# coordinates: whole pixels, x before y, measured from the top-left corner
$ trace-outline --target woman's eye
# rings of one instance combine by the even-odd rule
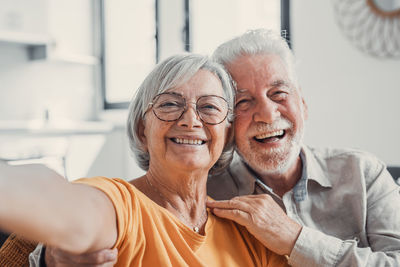
[[[200,108],[207,109],[214,109],[219,110],[217,109],[219,108],[214,105],[211,104],[207,104],[203,106]]]
[[[180,106],[180,104],[176,102],[162,102],[164,103],[160,103],[159,107],[176,107]]]
[[[200,112],[217,112],[221,110],[218,106],[211,104],[205,104],[199,107],[198,108]]]

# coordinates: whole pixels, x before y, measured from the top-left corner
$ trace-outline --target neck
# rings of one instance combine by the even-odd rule
[[[206,206],[206,202],[207,198],[206,189],[207,173],[187,173],[183,174],[178,172],[160,172],[150,168],[149,170],[143,178],[146,180],[147,185],[147,189],[145,194],[159,205],[167,209],[189,227],[193,229],[197,227],[198,228],[204,230],[204,225],[207,219]]]
[[[178,170],[168,171],[149,168],[148,172],[145,175],[154,188],[160,192],[167,200],[178,207],[183,203],[185,203],[187,207],[196,206],[203,203],[207,195],[206,192],[206,185],[208,172],[203,172],[199,171],[193,172],[179,172]]]
[[[263,182],[272,189],[275,193],[281,197],[287,192],[291,190],[297,183],[301,178],[303,165],[300,155],[295,161],[285,172],[281,173],[270,173],[258,175]]]

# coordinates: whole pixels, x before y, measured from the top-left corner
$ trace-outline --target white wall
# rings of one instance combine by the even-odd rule
[[[73,64],[60,61],[48,60],[29,60],[27,48],[15,44],[0,43],[0,120],[25,120],[41,118],[45,109],[50,110],[50,119],[66,118],[82,120],[95,118],[96,98],[99,90],[96,90],[95,67],[90,65],[82,64]],[[65,55],[75,54],[80,55],[90,55],[94,53],[92,33],[93,25],[92,11],[94,2],[90,0],[22,0],[15,1],[8,0],[0,0],[0,31],[9,31],[20,33],[49,35],[54,40],[53,53]],[[74,19],[70,20],[73,11]]]
[[[400,60],[386,60],[374,58],[359,51],[341,32],[335,20],[333,2],[312,0],[292,1],[291,11],[292,43],[298,62],[299,79],[309,107],[309,117],[306,132],[306,143],[318,146],[350,147],[359,148],[372,152],[389,164],[400,165]]]
[[[92,66],[65,63],[42,61],[32,61],[28,59],[27,51],[25,48],[4,44],[0,44],[0,120],[25,120],[42,118],[45,109],[50,110],[50,119],[66,118],[77,119],[91,119],[94,115],[95,92],[94,87],[94,71]]]

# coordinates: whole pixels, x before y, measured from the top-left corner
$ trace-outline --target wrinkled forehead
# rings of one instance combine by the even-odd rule
[[[175,77],[171,82],[160,89],[158,94],[168,92],[173,92],[183,96],[198,95],[196,96],[209,95],[218,95],[223,96],[224,92],[222,82],[218,75],[217,75],[212,71],[205,68],[202,68],[192,74],[185,74],[180,76]]]
[[[158,94],[174,90],[174,89],[179,88],[181,87],[191,79],[197,72],[189,74],[187,73],[179,75],[176,75],[169,80],[168,82],[162,83],[157,93]]]
[[[226,67],[233,79],[237,89],[244,89],[255,86],[266,86],[270,84],[283,84],[295,88],[297,87],[296,79],[292,72],[292,68],[288,65],[286,61],[282,59],[280,55],[276,54],[261,54],[249,55],[245,54],[238,57],[229,63],[226,64]],[[264,83],[266,84],[259,84]]]

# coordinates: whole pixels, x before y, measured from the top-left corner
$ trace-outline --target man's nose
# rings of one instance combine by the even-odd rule
[[[188,103],[188,105],[186,109],[183,113],[181,117],[178,121],[178,125],[181,126],[185,127],[192,128],[202,127],[203,125],[201,120],[198,115],[196,111],[196,105],[191,103]]]
[[[267,97],[264,98],[259,100],[256,106],[256,109],[253,115],[253,120],[256,122],[272,123],[277,119],[279,118],[281,114],[280,113],[278,109],[278,104],[273,101]]]

